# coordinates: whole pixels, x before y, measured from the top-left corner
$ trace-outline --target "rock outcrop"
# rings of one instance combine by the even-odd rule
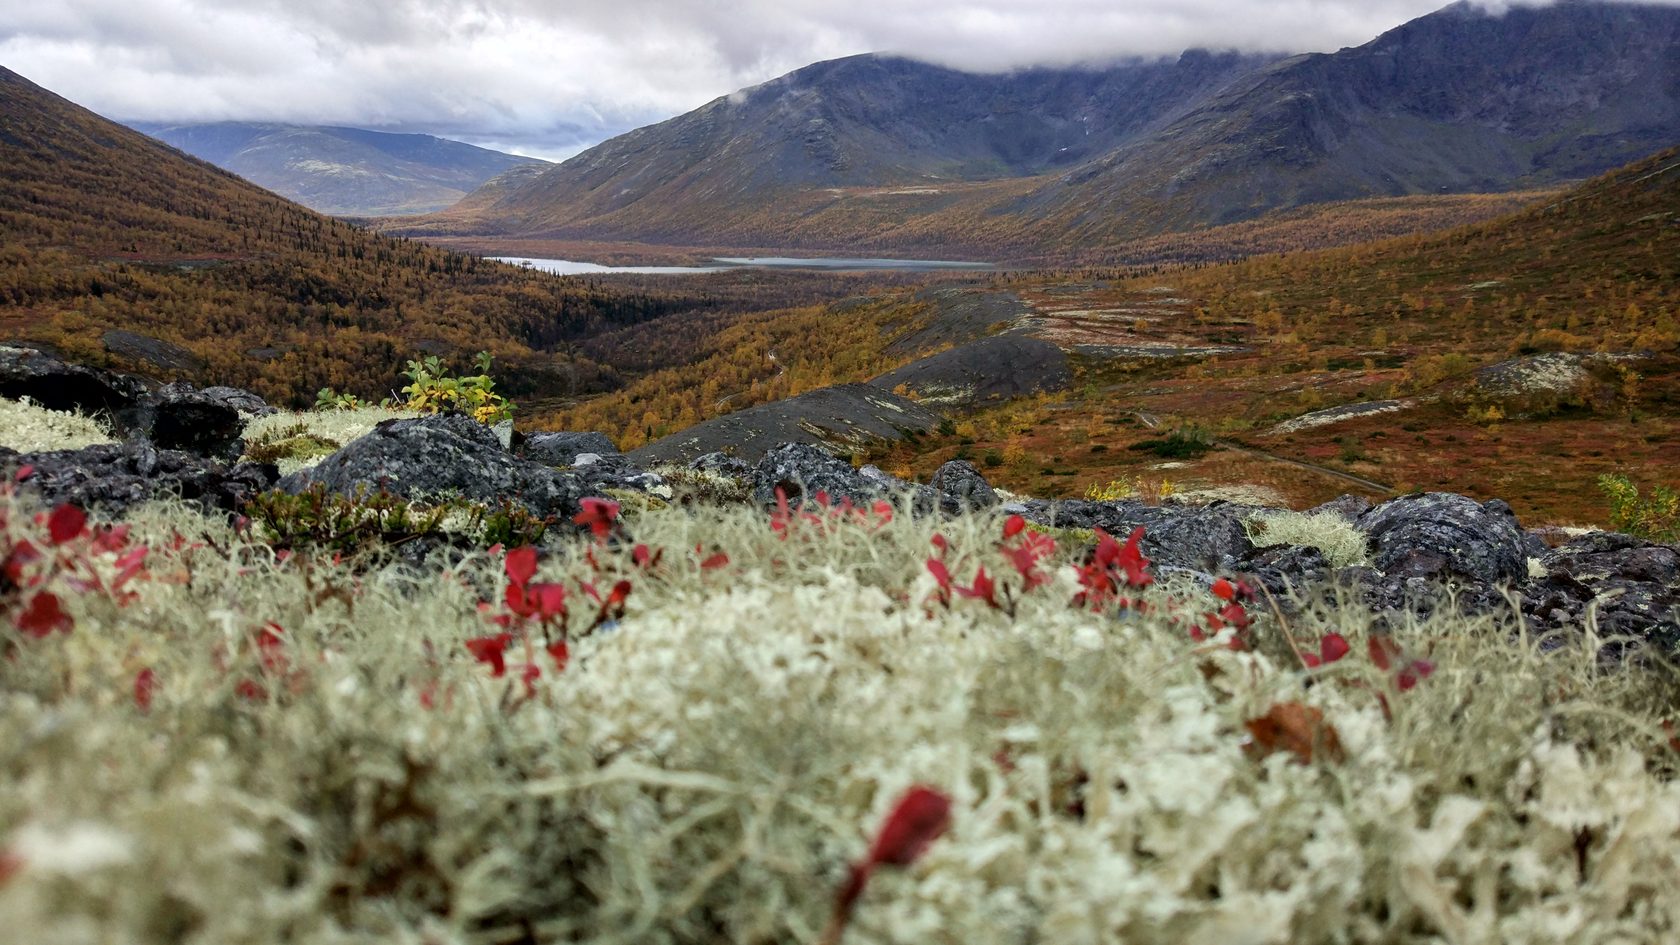
[[[272,464],[244,463],[232,464],[184,451],[162,449],[143,439],[134,439],[122,444],[101,444],[75,450],[19,454],[0,450],[0,471],[9,479],[26,467],[30,470],[20,483],[21,490],[38,495],[46,505],[69,503],[115,515],[148,500],[177,497],[212,511],[239,512],[256,495],[273,487],[279,474]]]

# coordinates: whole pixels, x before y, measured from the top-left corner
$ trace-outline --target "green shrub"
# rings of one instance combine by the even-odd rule
[[[1170,459],[1194,459],[1214,449],[1214,444],[1205,430],[1195,426],[1176,429],[1163,437],[1149,439],[1132,444],[1128,449],[1139,452],[1148,452],[1160,457]]]
[[[489,506],[457,499],[431,503],[412,501],[383,490],[348,497],[327,491],[324,485],[318,483],[295,495],[276,490],[256,496],[246,511],[259,537],[274,547],[285,550],[333,552],[351,556],[376,555],[408,543],[424,539],[440,540],[450,544],[484,547],[496,544],[514,546],[538,543],[553,521],[537,517],[510,502]]]
[[[244,457],[254,462],[279,463],[286,460],[302,461],[316,459],[331,454],[343,445],[336,441],[310,433],[307,423],[299,421],[283,427],[264,431],[247,437]]]
[[[1610,524],[1613,529],[1653,541],[1666,542],[1680,542],[1680,493],[1669,487],[1658,485],[1652,487],[1648,495],[1642,495],[1640,488],[1623,474],[1607,474],[1599,477],[1598,485],[1608,501],[1610,510]]]
[[[412,382],[401,390],[408,395],[407,408],[425,413],[460,411],[482,423],[492,424],[511,419],[514,409],[512,401],[494,391],[494,380],[488,375],[492,360],[488,352],[479,352],[473,361],[479,372],[475,375],[452,375],[437,355],[409,361],[404,374]]]

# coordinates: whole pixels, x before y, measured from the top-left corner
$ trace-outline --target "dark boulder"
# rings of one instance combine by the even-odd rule
[[[598,432],[536,432],[525,437],[520,453],[525,459],[556,467],[573,466],[579,455],[592,453],[603,457],[619,455],[619,451],[608,437]]]
[[[580,511],[579,500],[592,492],[579,476],[507,453],[489,428],[461,415],[439,415],[386,421],[313,467],[282,479],[281,487],[296,494],[318,483],[343,496],[383,488],[408,498],[451,495],[482,503],[514,502],[535,515],[569,517]]]
[[[594,492],[608,489],[631,490],[646,492],[664,484],[661,477],[637,467],[622,454],[614,452],[609,454],[582,453],[575,457],[575,462],[570,471],[577,476]]]
[[[1285,605],[1296,596],[1310,593],[1312,589],[1322,586],[1332,577],[1333,568],[1321,550],[1310,546],[1280,546],[1257,548],[1244,558],[1239,569],[1252,582],[1264,587],[1280,605]]]
[[[1467,497],[1449,493],[1427,493],[1404,496],[1385,502],[1360,517],[1355,526],[1368,537],[1373,567],[1391,580],[1422,578],[1435,582],[1467,583],[1487,587],[1519,583],[1527,577],[1527,554],[1522,532],[1510,507],[1498,499],[1481,504]]]
[[[32,467],[21,488],[38,494],[47,505],[70,503],[115,514],[144,501],[175,496],[209,510],[238,512],[256,495],[272,487],[279,475],[272,464],[242,463],[231,465],[201,455],[159,448],[144,439],[134,439],[122,444],[101,444],[76,450],[0,455],[0,468],[10,478],[19,468]]]
[[[1680,655],[1680,549],[1617,533],[1599,532],[1581,536],[1545,553],[1539,560],[1546,573],[1522,587],[1523,609],[1533,628],[1542,631],[1583,624],[1592,619],[1601,635],[1631,638],[1653,644],[1671,656]],[[1612,644],[1610,656],[1620,654],[1624,644]]]
[[[1100,528],[1123,541],[1139,526],[1145,529],[1141,547],[1145,555],[1162,565],[1192,569],[1210,573],[1232,573],[1240,570],[1242,560],[1255,549],[1242,522],[1254,509],[1219,501],[1205,506],[1175,505],[1152,506],[1138,501],[1100,502],[1073,500],[1054,503],[1030,502],[1022,505],[1024,517],[1041,524],[1067,528]]]
[[[68,364],[58,358],[35,349],[0,345],[0,397],[16,400],[26,398],[51,410],[114,414],[134,406],[144,393],[144,386],[136,380],[107,371]]]
[[[980,472],[973,464],[963,460],[952,460],[939,467],[932,476],[929,485],[946,502],[957,510],[991,508],[999,503],[999,497]]]
[[[1351,494],[1345,494],[1308,510],[1306,514],[1312,515],[1328,513],[1337,515],[1351,522],[1356,520],[1372,508],[1372,503],[1367,497]]]
[[[1050,342],[1018,334],[989,337],[926,357],[869,381],[875,386],[894,391],[905,390],[924,406],[971,410],[1039,392],[1067,390],[1073,379],[1066,352]]]
[[[146,437],[161,449],[180,450],[232,461],[243,452],[242,433],[246,422],[237,409],[218,397],[207,395],[186,384],[172,384],[142,398],[133,406],[117,414],[125,431]]]
[[[871,502],[888,491],[881,483],[870,480],[848,462],[807,443],[785,443],[767,451],[752,470],[753,500],[761,506],[769,507],[777,505],[777,489],[781,490],[792,508],[799,508],[806,500],[824,492],[834,503],[849,499],[855,503]]]

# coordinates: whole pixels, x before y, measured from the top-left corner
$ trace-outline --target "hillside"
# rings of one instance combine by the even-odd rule
[[[1351,490],[1378,496],[1421,486],[1510,499],[1522,513],[1555,520],[1602,521],[1605,506],[1593,482],[1600,473],[1623,472],[1663,483],[1680,460],[1680,152],[1672,149],[1500,219],[1436,234],[1196,268],[1162,268],[1142,277],[1123,269],[998,276],[989,290],[957,288],[897,294],[804,313],[799,319],[746,318],[696,344],[695,362],[649,373],[621,390],[543,417],[550,426],[602,429],[625,447],[736,410],[833,384],[866,380],[941,347],[1005,329],[1050,341],[1068,353],[1076,373],[1070,391],[954,416],[941,433],[873,454],[874,461],[900,475],[925,477],[950,458],[985,460],[987,475],[1011,490],[1042,495],[1077,495],[1118,482],[1122,488],[1256,489],[1270,500],[1305,507]],[[1517,359],[1517,373],[1544,369],[1562,356],[1561,386],[1520,396],[1479,388],[1477,371]],[[1189,431],[1183,457],[1171,458],[1173,432]],[[1309,414],[1314,418],[1292,433],[1272,430]],[[1594,351],[1638,357],[1593,361]]]
[[[1680,140],[1680,8],[1582,1],[1495,13],[1462,3],[1420,18],[1355,49],[1279,60],[1192,52],[1174,60],[1089,72],[1036,71],[1002,76],[970,76],[899,60],[868,56],[822,63],[712,103],[692,113],[614,139],[532,178],[468,199],[458,211],[402,224],[402,232],[827,249],[893,248],[968,255],[1090,249],[1140,237],[1253,218],[1271,210],[1341,200],[1506,190],[1550,184],[1602,172]]]
[[[488,348],[500,359],[517,392],[566,394],[599,389],[617,383],[612,371],[569,352],[572,342],[610,327],[713,302],[667,290],[616,292],[582,280],[564,280],[373,233],[310,211],[80,107],[0,68],[0,338],[27,338],[89,363],[111,363],[102,335],[116,328],[178,346],[171,360],[189,365],[160,373],[242,386],[279,400],[310,400],[321,385],[378,395],[388,392],[403,360],[420,349],[461,355]]]
[[[131,123],[132,127],[183,151],[232,172],[260,186],[323,213],[347,216],[418,214],[445,209],[491,179],[509,170],[544,167],[548,163],[424,134],[397,134],[342,127],[242,122],[219,122],[181,125]]]

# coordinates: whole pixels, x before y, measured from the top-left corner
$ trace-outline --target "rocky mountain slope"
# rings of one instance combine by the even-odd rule
[[[131,123],[132,127],[319,212],[347,216],[418,214],[445,209],[494,177],[510,170],[546,166],[548,162],[509,154],[426,134],[396,134],[344,127],[244,122],[218,122],[194,124]]]
[[[625,239],[672,243],[838,248],[883,245],[976,252],[1030,246],[1080,246],[1251,218],[1278,208],[1353,198],[1504,190],[1596,174],[1680,140],[1680,8],[1584,1],[1501,11],[1460,3],[1402,26],[1358,48],[1281,60],[1201,53],[1096,72],[1037,71],[1004,76],[969,76],[901,60],[867,57],[821,63],[605,143],[524,182],[467,202],[459,212],[416,223],[412,232]]]

